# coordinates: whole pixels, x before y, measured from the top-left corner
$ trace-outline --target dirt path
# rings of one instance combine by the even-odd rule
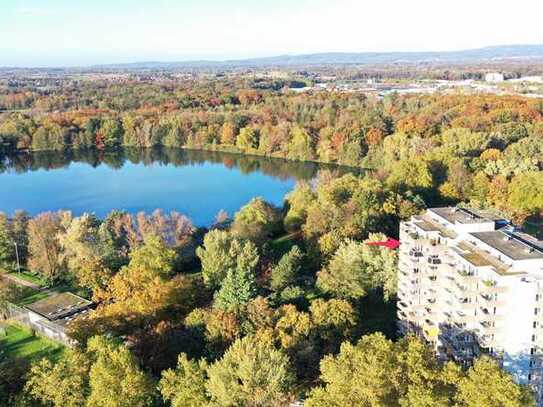
[[[1,275],[6,278],[19,285],[20,285],[32,288],[39,291],[43,289],[42,288],[37,284],[30,282],[20,278],[13,274],[12,274],[5,273]]]

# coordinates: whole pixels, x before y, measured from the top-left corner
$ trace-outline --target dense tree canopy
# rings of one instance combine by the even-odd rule
[[[452,406],[465,407],[485,406],[489,407],[508,406],[524,406],[533,404],[533,400],[526,390],[513,382],[510,376],[504,375],[496,363],[485,357],[476,361],[473,367],[465,371],[450,363],[441,365],[435,361],[427,348],[419,341],[413,338],[403,339],[396,343],[387,340],[380,334],[364,337],[355,345],[344,343],[339,354],[335,356],[326,356],[321,363],[321,380],[326,384],[312,391],[306,405],[313,407],[328,406],[346,407],[351,406]]]
[[[0,397],[0,401],[27,400],[35,405],[72,406],[195,405],[247,406],[282,405],[304,397],[308,406],[409,406],[508,407],[532,405],[531,394],[493,361],[483,356],[470,368],[438,361],[426,345],[415,338],[396,338],[394,326],[397,252],[371,243],[397,236],[398,222],[420,212],[427,205],[464,202],[483,207],[492,206],[531,226],[540,225],[543,208],[543,105],[539,100],[514,96],[478,95],[388,95],[381,100],[358,93],[320,92],[299,94],[283,89],[289,81],[224,77],[158,83],[134,80],[123,83],[81,80],[76,86],[52,86],[50,90],[0,88],[0,108],[20,107],[31,111],[0,114],[0,154],[4,157],[17,150],[56,150],[60,156],[88,151],[90,164],[104,159],[114,168],[122,163],[105,152],[121,146],[186,148],[252,154],[350,166],[349,170],[321,169],[313,181],[299,182],[280,208],[255,197],[230,218],[222,212],[213,226],[198,229],[180,213],[130,214],[115,210],[102,220],[90,214],[75,217],[67,212],[45,213],[30,217],[23,212],[0,216],[0,270],[14,270],[16,243],[22,267],[53,286],[60,284],[95,301],[95,309],[68,324],[67,333],[79,343],[59,360],[42,359],[10,370],[17,361],[0,359]],[[28,292],[2,278],[0,282],[0,311],[28,296]],[[12,160],[21,168],[50,168],[60,164],[20,154]],[[230,157],[227,166],[238,160],[243,171],[254,171],[255,162]],[[287,165],[270,159],[258,163],[264,171]],[[142,160],[152,156],[150,147]]]

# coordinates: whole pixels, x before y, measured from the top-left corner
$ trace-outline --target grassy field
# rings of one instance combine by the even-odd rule
[[[32,334],[31,330],[10,324],[5,327],[7,336],[0,335],[0,357],[17,358],[24,358],[33,361],[45,357],[56,360],[61,356],[65,348],[61,345],[57,343]]]
[[[47,286],[47,282],[42,278],[38,275],[27,270],[21,270],[21,272],[14,271],[9,274],[11,274],[21,279],[37,285],[43,287]]]

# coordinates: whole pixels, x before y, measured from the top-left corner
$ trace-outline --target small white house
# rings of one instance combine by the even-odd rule
[[[492,82],[494,83],[499,82],[503,82],[505,79],[503,74],[502,73],[494,72],[492,73],[487,73],[485,76],[485,81],[488,82]]]

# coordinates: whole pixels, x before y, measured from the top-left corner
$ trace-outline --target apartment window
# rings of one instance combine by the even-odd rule
[[[539,308],[535,308],[534,311],[534,315],[538,315],[539,311]]]
[[[532,377],[532,375],[530,374],[528,374],[528,381],[531,381]]]
[[[532,335],[532,340],[533,342],[536,341],[536,335]]]
[[[533,328],[537,328],[537,324],[538,325],[536,320],[535,322],[534,320],[533,324]]]
[[[537,301],[539,301],[540,297],[540,295],[538,294],[536,294],[535,299]]]
[[[533,355],[535,354],[535,348],[531,348],[530,350],[530,354]]]

